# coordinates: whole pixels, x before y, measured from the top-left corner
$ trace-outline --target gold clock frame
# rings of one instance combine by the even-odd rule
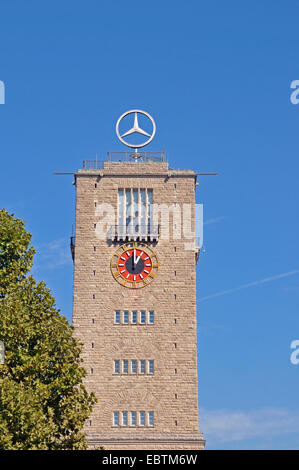
[[[111,259],[110,264],[111,272],[114,278],[118,283],[124,287],[128,288],[132,288],[136,289],[144,287],[150,284],[156,276],[158,272],[159,266],[158,258],[154,250],[148,245],[142,242],[133,241],[120,245],[114,253]],[[140,246],[144,247],[144,251],[150,256],[152,265],[152,269],[150,274],[144,279],[140,281],[130,281],[123,278],[119,272],[117,266],[119,258],[122,254],[130,249],[135,248],[139,248]]]

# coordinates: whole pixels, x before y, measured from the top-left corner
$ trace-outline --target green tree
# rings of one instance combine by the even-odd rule
[[[55,306],[55,300],[43,281],[38,283],[28,273],[32,266],[34,250],[31,246],[31,235],[26,232],[23,221],[15,218],[4,210],[0,210],[0,339],[5,343],[5,364],[0,366],[0,449],[40,449],[44,450],[65,449],[84,449],[88,446],[82,428],[91,411],[96,399],[94,395],[87,392],[82,381],[86,374],[80,358],[81,345],[73,335],[73,329]]]

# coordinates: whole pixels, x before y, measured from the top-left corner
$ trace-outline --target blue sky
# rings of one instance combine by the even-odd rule
[[[44,279],[52,291],[63,314],[71,320],[72,300],[72,263],[69,250],[69,240],[74,222],[74,189],[71,176],[53,176],[53,171],[73,171],[80,167],[83,159],[105,158],[106,152],[124,150],[115,133],[115,121],[126,109],[139,108],[151,113],[157,122],[157,134],[147,150],[167,150],[172,168],[191,168],[201,172],[218,171],[218,177],[200,177],[196,202],[204,204],[204,242],[206,253],[201,254],[197,269],[198,307],[200,322],[200,421],[209,449],[299,448],[299,406],[298,401],[299,367],[290,363],[290,342],[299,338],[298,303],[299,298],[298,205],[299,106],[291,103],[291,82],[299,78],[298,1],[274,2],[270,0],[212,2],[167,0],[146,2],[98,1],[15,1],[1,0],[0,5],[0,79],[5,83],[6,103],[0,106],[0,205],[25,220],[38,252],[33,272],[38,279]]]

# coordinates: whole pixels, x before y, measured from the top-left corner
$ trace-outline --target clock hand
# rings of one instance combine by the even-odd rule
[[[141,256],[142,256],[143,252],[142,251],[136,261],[136,263],[138,263]]]

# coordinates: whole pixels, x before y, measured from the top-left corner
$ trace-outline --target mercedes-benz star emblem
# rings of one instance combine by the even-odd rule
[[[152,141],[156,131],[156,127],[155,122],[151,115],[146,112],[141,110],[136,109],[134,110],[130,110],[121,115],[117,122],[116,127],[116,132],[119,139],[123,144],[132,148],[138,148],[143,147]],[[119,125],[122,119],[129,114],[134,114],[134,122],[133,127],[126,132],[120,135],[119,129]],[[139,127],[138,118],[138,114],[143,114],[151,121],[153,129],[151,134],[150,134]],[[128,136],[134,133],[138,133],[147,137],[150,137],[146,141],[140,144],[130,144],[122,138]]]

